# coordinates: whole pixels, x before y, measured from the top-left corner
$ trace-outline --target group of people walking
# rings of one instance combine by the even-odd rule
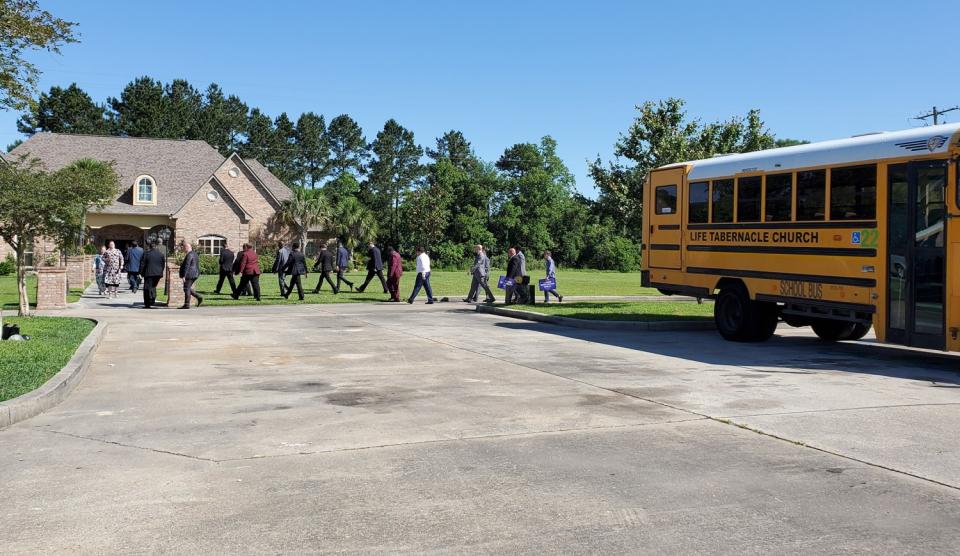
[[[403,273],[401,254],[391,247],[387,247],[385,256],[372,240],[368,243],[367,276],[358,288],[346,276],[351,260],[350,251],[332,241],[325,244],[311,270],[320,273],[316,285],[312,291],[316,294],[322,290],[326,282],[334,294],[339,294],[346,286],[353,292],[363,293],[374,278],[378,279],[384,293],[389,295],[389,301],[400,302],[399,280]],[[282,296],[288,299],[295,287],[300,300],[304,299],[303,279],[308,274],[306,261],[299,244],[295,243],[290,250],[284,245],[279,245],[273,268],[277,276],[279,288]],[[429,288],[429,257],[424,270],[418,270],[418,275],[427,274],[420,279],[427,281],[428,302],[433,302],[432,292]],[[419,290],[415,287],[415,291],[408,301],[412,303]],[[418,269],[424,268],[418,256]],[[427,256],[420,247],[417,253]],[[336,282],[332,277],[335,272]],[[388,273],[384,277],[385,268]]]
[[[94,261],[95,278],[100,295],[104,295],[109,298],[117,298],[123,270],[127,272],[127,279],[131,292],[135,293],[142,288],[145,308],[152,308],[156,302],[156,291],[160,280],[164,277],[166,265],[166,257],[154,243],[150,243],[146,251],[134,240],[128,249],[125,256],[116,246],[114,241],[110,241],[106,246],[102,246]]]
[[[517,247],[511,247],[508,251],[505,291],[505,300],[506,304],[517,303],[530,303],[529,290],[530,279],[526,267],[526,258],[523,252]],[[492,303],[496,300],[489,286],[490,261],[483,246],[478,244],[474,247],[475,256],[474,261],[469,271],[472,277],[471,286],[467,296],[463,302],[477,302],[479,291],[482,287],[486,295],[485,302]],[[555,287],[556,277],[556,265],[549,250],[543,253],[545,261],[546,278],[555,286],[544,290],[544,303],[549,302],[551,294],[562,303],[563,296],[558,293]]]
[[[367,276],[358,288],[346,276],[351,260],[350,252],[341,244],[331,240],[321,250],[311,270],[320,274],[312,293],[319,293],[326,282],[334,294],[339,294],[346,286],[353,292],[363,293],[375,277],[391,302],[400,302],[400,280],[403,274],[402,257],[397,250],[387,246],[384,254],[372,240],[367,246]],[[117,298],[122,271],[126,271],[130,291],[136,293],[142,286],[145,308],[150,309],[156,304],[156,288],[165,271],[166,257],[156,242],[148,244],[146,252],[134,240],[125,255],[110,241],[95,258],[96,279],[100,295]],[[251,296],[258,301],[262,300],[259,277],[262,273],[258,256],[252,245],[246,242],[237,255],[224,242],[218,261],[219,278],[214,293],[221,294],[225,283],[229,284],[231,297],[237,300],[242,296]],[[289,246],[280,243],[271,270],[276,273],[281,296],[288,300],[295,288],[300,301],[305,298],[303,281],[308,277],[308,263],[299,243]],[[508,250],[506,303],[529,303],[529,276],[526,271],[526,257],[517,247]],[[183,281],[184,302],[180,309],[190,309],[192,300],[200,307],[204,299],[193,286],[201,274],[198,254],[186,240],[180,246],[185,255],[178,271]],[[483,245],[476,245],[474,261],[469,270],[472,280],[465,302],[477,302],[480,290],[484,290],[486,303],[496,302],[496,298],[489,286],[490,260]],[[422,246],[416,248],[416,277],[413,289],[406,301],[412,304],[421,292],[425,291],[428,305],[436,302],[430,281],[432,260]],[[544,254],[547,278],[555,284],[556,264],[547,250]],[[544,302],[548,302],[551,294],[562,302],[563,298],[554,287],[544,291]]]

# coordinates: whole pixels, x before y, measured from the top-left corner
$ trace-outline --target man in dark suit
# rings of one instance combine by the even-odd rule
[[[236,284],[233,273],[235,255],[228,247],[227,241],[225,239],[223,245],[219,258],[219,278],[214,293],[220,294],[225,279],[229,281],[232,295],[236,289]]]
[[[319,254],[313,269],[320,272],[320,277],[313,293],[318,294],[324,281],[328,282],[335,295],[339,293],[338,289],[331,277],[331,273],[334,272],[336,266],[334,256],[330,249],[329,243]]]
[[[337,256],[337,290],[341,290],[341,283],[346,283],[353,292],[353,282],[349,281],[345,276],[345,272],[349,271],[351,255],[345,246],[341,243],[338,249]]]
[[[156,296],[157,286],[165,274],[166,260],[164,255],[154,242],[148,245],[149,249],[143,256],[140,263],[139,274],[144,278],[143,287],[144,309],[151,309],[156,301]]]
[[[277,252],[272,269],[277,275],[280,294],[283,295],[287,288],[284,271],[291,251],[283,243],[279,243]]]
[[[198,255],[187,240],[182,240],[181,247],[186,254],[180,266],[179,275],[183,280],[184,303],[179,309],[190,309],[191,297],[196,298],[198,308],[203,304],[203,297],[194,290],[194,284],[200,276],[199,260]]]
[[[127,250],[125,261],[126,261],[126,268],[128,276],[128,282],[130,286],[130,290],[135,294],[140,287],[142,279],[139,269],[141,265],[142,259],[144,252],[143,248],[139,247],[138,242],[134,240],[131,245]]]
[[[383,293],[388,293],[386,282],[383,272],[383,263],[380,249],[375,245],[373,241],[368,242],[368,256],[367,267],[368,273],[364,282],[356,291],[362,293],[374,276],[378,277],[383,288]]]
[[[290,284],[283,296],[287,300],[296,285],[300,301],[304,299],[304,294],[301,279],[301,277],[307,275],[307,267],[305,258],[300,249],[300,243],[294,243],[286,264],[283,269],[284,274],[290,275]]]
[[[522,275],[520,269],[520,261],[517,256],[517,252],[515,248],[508,249],[508,260],[506,272],[506,278],[514,280],[515,286],[506,286],[505,291],[505,304],[511,304],[516,302],[516,288],[520,287],[519,279]]]

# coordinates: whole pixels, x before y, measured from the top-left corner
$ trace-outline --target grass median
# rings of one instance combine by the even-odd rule
[[[589,320],[630,321],[710,321],[713,317],[713,303],[708,301],[701,304],[694,301],[620,301],[600,302],[585,301],[528,305],[512,305],[508,308],[570,318]]]
[[[588,270],[565,270],[558,273],[558,289],[564,296],[619,296],[660,295],[655,289],[641,287],[639,273],[628,273]],[[306,300],[299,302],[295,291],[288,300],[281,297],[276,274],[265,273],[260,276],[261,304],[304,304],[354,302],[374,302],[387,300],[377,277],[373,279],[364,293],[351,292],[345,287],[340,295],[333,295],[326,282],[318,295],[312,293],[319,277],[319,273],[311,273],[303,281]],[[439,270],[431,273],[431,283],[435,297],[447,297],[457,302],[468,294],[471,278],[466,271],[451,271]],[[229,285],[225,283],[222,294],[213,294],[219,277],[212,275],[203,275],[195,285],[195,289],[205,297],[204,306],[215,306],[257,303],[250,297],[242,297],[236,302],[229,296]],[[401,298],[405,299],[412,293],[416,272],[406,271],[401,279]],[[503,291],[495,288],[497,279],[502,272],[494,269],[491,273],[491,287],[499,300],[503,300]],[[347,273],[347,277],[358,288],[366,277],[366,272]],[[418,301],[426,302],[425,292],[421,292]],[[530,279],[535,281],[541,277],[534,274]]]
[[[5,276],[0,276],[0,308],[7,310],[17,310],[19,306],[19,297],[15,275],[9,275]],[[37,289],[37,279],[36,275],[28,275],[26,278],[26,285],[31,308],[36,305]],[[72,289],[67,292],[67,302],[71,303],[79,300],[83,292],[83,289]]]
[[[21,334],[31,336],[30,341],[0,341],[0,401],[11,399],[31,391],[42,385],[65,366],[80,345],[96,324],[86,319],[59,317],[4,318],[4,323],[19,325]]]

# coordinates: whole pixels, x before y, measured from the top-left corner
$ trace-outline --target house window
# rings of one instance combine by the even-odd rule
[[[142,175],[136,181],[134,187],[134,205],[157,205],[157,194],[155,182],[151,176]]]
[[[225,246],[226,241],[223,237],[211,235],[200,237],[198,241],[198,249],[200,254],[207,255],[220,255]]]
[[[24,252],[24,267],[35,267],[35,243],[32,237],[25,241]]]

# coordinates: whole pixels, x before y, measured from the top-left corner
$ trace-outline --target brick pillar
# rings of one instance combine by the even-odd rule
[[[36,310],[65,309],[67,305],[66,301],[67,283],[67,269],[63,267],[40,267],[38,271],[38,278]]]
[[[84,267],[85,259],[83,255],[79,256],[66,256],[67,287],[71,289],[83,289],[86,282],[85,265]]]
[[[167,306],[170,308],[176,308],[182,306],[184,303],[183,280],[179,277],[179,264],[168,260],[166,275],[167,293],[168,299]]]
[[[94,255],[84,255],[84,263],[85,279],[90,282],[95,281]]]

